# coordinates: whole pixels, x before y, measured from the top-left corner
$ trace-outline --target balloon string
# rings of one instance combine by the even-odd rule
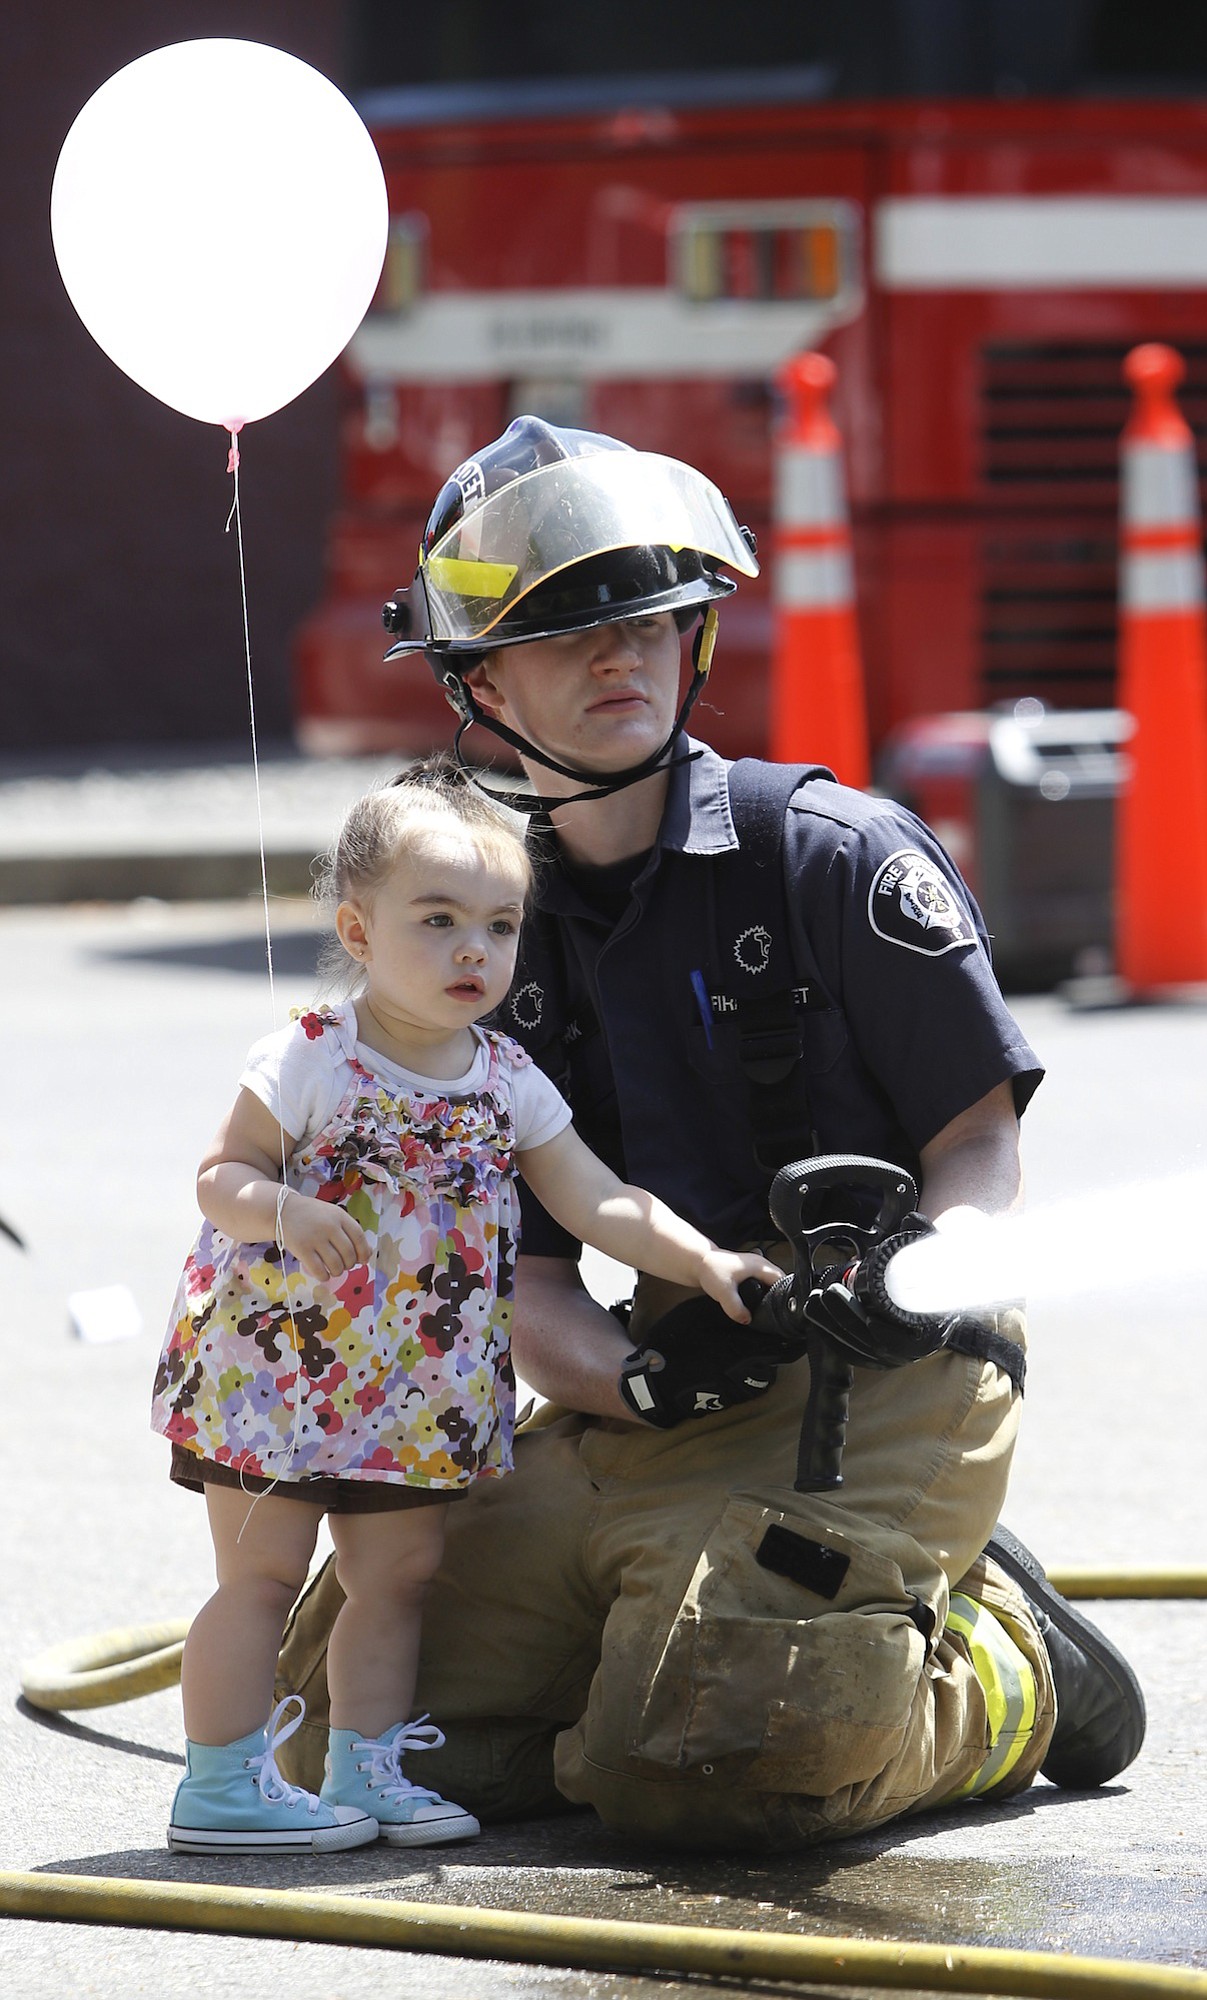
[[[275,1033],[277,1024],[269,897],[261,783],[256,718],[239,483],[240,454],[232,432],[227,466],[233,480],[233,499],[226,525],[227,534],[234,521],[236,530],[245,654],[247,694],[254,781],[267,969],[272,1027]]]
[[[240,455],[235,430],[231,428],[227,470],[233,479],[233,499],[225,530],[228,534],[233,520],[236,531],[244,639],[249,723],[253,768],[270,1013],[273,1032],[277,1029],[277,1020],[264,821],[257,732],[239,482]],[[284,1128],[280,1127],[281,1189],[277,1200],[274,1239],[280,1255],[286,1308],[294,1357],[293,1422],[282,1471],[267,1474],[273,1482],[289,1471],[299,1444],[302,1415],[302,1366],[299,1341],[290,1293],[290,1276],[284,1243],[282,1213],[287,1192],[287,1163]],[[267,1488],[254,1497],[237,1539],[241,1537]],[[266,1460],[276,1455],[270,1451],[262,1455]]]

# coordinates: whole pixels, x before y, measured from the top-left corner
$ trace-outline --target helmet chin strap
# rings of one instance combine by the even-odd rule
[[[459,769],[482,791],[497,802],[522,813],[547,812],[566,805],[606,798],[622,791],[657,772],[695,759],[700,753],[691,751],[681,758],[669,757],[710,672],[718,622],[716,606],[710,604],[692,645],[692,679],[672,728],[658,749],[637,764],[603,775],[556,760],[517,732],[482,710],[468,685],[458,676],[455,704],[461,717],[454,739],[453,754]],[[486,785],[476,768],[468,764],[462,752],[462,737],[475,722],[492,733],[529,761],[583,784],[585,788],[571,795],[546,796],[536,792],[506,792]]]

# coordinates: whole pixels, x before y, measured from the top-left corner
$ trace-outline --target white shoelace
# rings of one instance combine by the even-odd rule
[[[425,1716],[406,1726],[390,1742],[354,1740],[351,1746],[354,1755],[367,1754],[368,1766],[357,1766],[367,1770],[368,1784],[375,1790],[380,1790],[385,1802],[416,1797],[435,1802],[440,1800],[440,1794],[415,1784],[402,1775],[401,1760],[405,1752],[441,1748],[445,1741],[444,1733]]]
[[[305,1805],[312,1815],[318,1812],[320,1805],[318,1797],[286,1781],[277,1768],[275,1754],[277,1747],[287,1741],[299,1728],[305,1716],[305,1703],[300,1695],[292,1694],[285,1697],[273,1711],[266,1728],[266,1746],[264,1752],[245,1760],[246,1767],[256,1772],[260,1794],[267,1804],[291,1806]],[[281,1727],[284,1713],[296,1704],[297,1713],[292,1720]]]

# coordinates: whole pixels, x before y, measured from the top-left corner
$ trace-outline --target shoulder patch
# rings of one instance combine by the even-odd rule
[[[916,849],[897,850],[876,872],[869,894],[868,909],[872,929],[885,940],[925,955],[938,956],[955,949],[976,945],[976,933],[952,883],[934,862]]]

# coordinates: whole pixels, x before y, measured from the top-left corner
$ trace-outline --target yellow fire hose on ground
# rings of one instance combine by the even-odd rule
[[[592,1970],[815,1984],[1039,1997],[1043,2000],[1087,2000],[1110,1994],[1136,2000],[1207,1995],[1207,1973],[1038,1952],[796,1936],[378,1901],[371,1898],[111,1879],[0,1874],[0,1909],[14,1915],[387,1948]]]
[[[825,1985],[1088,2000],[1114,1995],[1133,2000],[1207,2000],[1207,1972],[1145,1963],[1006,1949],[860,1940],[540,1915],[315,1893],[0,1871],[0,1915],[364,1946],[598,1970]],[[166,1688],[178,1680],[187,1620],[123,1629],[51,1648],[24,1669],[21,1692],[32,1706],[52,1712],[108,1706]],[[1207,1571],[1119,1572],[1050,1571],[1052,1585],[1069,1598],[1207,1598]]]
[[[44,1652],[22,1670],[22,1695],[31,1706],[50,1712],[74,1711],[114,1705],[167,1688],[178,1681],[187,1619],[118,1629],[88,1638],[65,1642]],[[1049,1571],[1049,1583],[1068,1599],[1207,1599],[1207,1570],[1179,1569],[1127,1572],[1085,1568]]]

